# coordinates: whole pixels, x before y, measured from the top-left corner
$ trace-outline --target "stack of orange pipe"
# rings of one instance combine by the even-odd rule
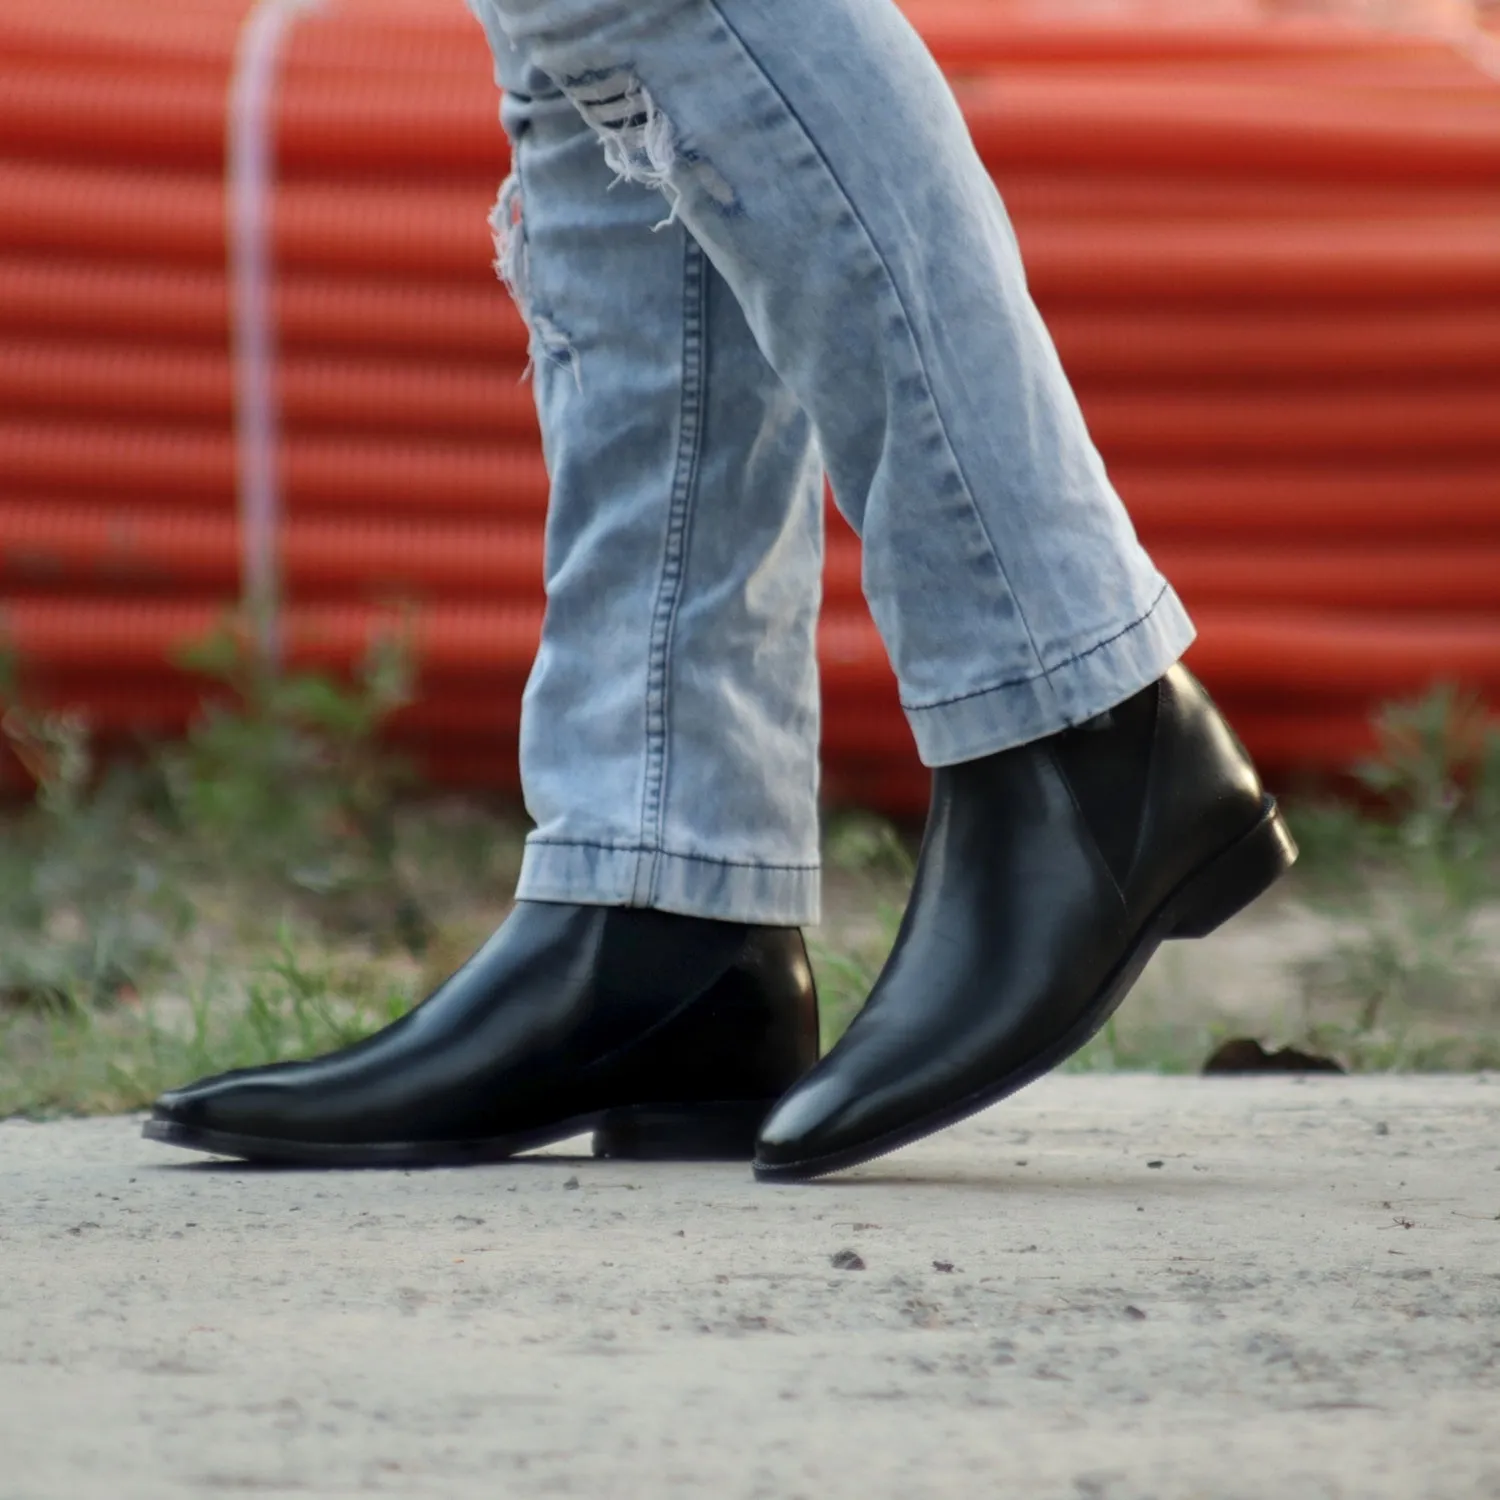
[[[945,67],[1017,223],[1033,287],[1138,529],[1199,619],[1193,661],[1273,773],[1337,769],[1368,748],[1370,710],[1446,677],[1500,697],[1500,83],[1475,64],[1480,37],[1452,31],[1452,5],[1411,0],[1399,31],[1360,25],[1353,1],[1289,20],[1250,0],[1122,0],[1112,12],[1081,0],[910,0],[906,7]],[[298,21],[280,60],[275,107],[274,286],[286,643],[293,662],[348,665],[401,606],[413,621],[423,695],[391,728],[441,779],[513,786],[519,694],[539,630],[541,534],[546,494],[520,320],[492,278],[486,214],[508,162],[483,38],[459,0],[334,0]],[[0,15],[0,580],[4,631],[36,694],[87,708],[104,738],[181,730],[198,694],[170,660],[239,599],[241,588],[224,183],[226,93],[246,0],[10,0]],[[857,543],[837,519],[831,528],[822,648],[829,793],[901,812],[920,808],[925,787],[859,587]]]

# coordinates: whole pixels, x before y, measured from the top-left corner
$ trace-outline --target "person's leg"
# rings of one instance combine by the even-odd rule
[[[656,186],[735,291],[763,351],[814,421],[837,499],[863,538],[866,590],[923,757],[929,765],[954,764],[1082,722],[1160,677],[1191,641],[1190,623],[1140,546],[1108,480],[1027,288],[1014,237],[997,193],[975,153],[956,102],[929,53],[888,0],[488,0],[503,31],[560,83],[600,136],[611,166],[628,178]]]
[[[535,389],[552,480],[546,555],[548,617],[524,712],[522,754],[526,798],[539,826],[527,847],[516,908],[487,946],[420,1008],[365,1043],[322,1059],[209,1079],[160,1099],[146,1133],[168,1143],[238,1156],[337,1164],[488,1160],[594,1126],[596,1151],[622,1155],[750,1155],[759,1119],[817,1055],[816,1001],[798,924],[817,915],[817,699],[814,635],[821,567],[822,479],[807,419],[761,355],[733,296],[682,224],[655,231],[665,212],[655,191],[613,181],[592,133],[555,85],[501,38],[495,48],[517,168],[496,209],[500,259],[532,324]]]
[[[812,418],[839,502],[864,538],[866,593],[890,655],[921,756],[935,768],[933,802],[914,893],[891,959],[845,1039],[781,1102],[761,1129],[756,1170],[769,1177],[811,1176],[894,1148],[1010,1093],[1075,1051],[1109,1015],[1162,939],[1206,932],[1255,897],[1291,863],[1295,847],[1237,742],[1178,660],[1193,633],[1179,602],[1141,549],[1106,475],[1028,292],[1011,228],[936,64],[889,0],[534,0],[489,0],[499,25],[576,104],[620,177],[656,187],[731,286],[766,357]]]
[[[636,906],[729,920],[793,925],[817,919],[818,888],[816,619],[822,585],[822,473],[807,417],[761,355],[736,299],[683,223],[661,224],[667,212],[655,190],[615,180],[591,132],[557,86],[496,32],[494,11],[480,0],[503,88],[516,173],[496,209],[500,263],[533,327],[533,378],[551,484],[546,543],[547,610],[540,650],[525,697],[521,734],[522,786],[536,829],[528,841],[518,894],[525,899]]]

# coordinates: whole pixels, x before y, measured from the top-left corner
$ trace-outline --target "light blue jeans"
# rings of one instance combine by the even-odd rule
[[[938,66],[890,0],[469,0],[491,41],[516,168],[495,209],[499,264],[531,326],[535,391],[551,479],[544,637],[524,701],[520,761],[533,832],[519,879],[522,899],[634,905],[765,924],[817,920],[819,698],[815,648],[822,556],[821,473],[863,542],[863,583],[924,762],[954,764],[1044,736],[1098,714],[1161,676],[1193,638],[1181,604],[1145,554],[1108,479],[1028,289],[1010,223]]]

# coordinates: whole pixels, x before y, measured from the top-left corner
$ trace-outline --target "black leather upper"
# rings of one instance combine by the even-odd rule
[[[419,1007],[369,1039],[323,1058],[228,1073],[167,1094],[156,1104],[156,1117],[199,1129],[267,1139],[339,1144],[491,1140],[620,1105],[773,1099],[817,1057],[816,1004],[805,949],[798,931],[709,921],[646,910],[522,902],[476,955]]]
[[[1199,685],[1179,666],[1109,721],[935,772],[930,812],[913,891],[890,958],[864,1008],[837,1047],[779,1105],[762,1126],[756,1162],[770,1168],[839,1156],[942,1115],[1050,1053],[1089,1010],[1163,901],[1194,871],[1254,826],[1264,814],[1265,796],[1251,764]],[[1109,793],[1111,765],[1117,769],[1114,794],[1131,804],[1091,823],[1085,811]]]

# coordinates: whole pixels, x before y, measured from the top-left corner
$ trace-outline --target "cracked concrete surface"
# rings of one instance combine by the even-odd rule
[[[0,1125],[0,1496],[5,1500],[112,1500],[259,1493],[318,1496],[899,1497],[1006,1495],[1096,1500],[1500,1497],[1500,1077],[1206,1080],[1076,1076],[1051,1079],[968,1124],[871,1166],[807,1187],[760,1188],[740,1166],[597,1163],[558,1152],[481,1170],[345,1174],[272,1171],[198,1160],[141,1142],[134,1119]]]

